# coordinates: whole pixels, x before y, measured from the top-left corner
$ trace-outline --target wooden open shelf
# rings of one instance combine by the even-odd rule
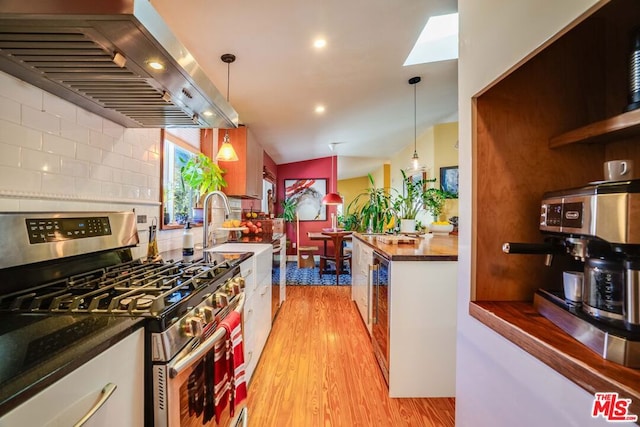
[[[555,136],[550,139],[549,144],[549,148],[556,148],[575,143],[591,143],[612,141],[640,135],[640,109],[636,109],[610,118],[587,125]]]
[[[538,313],[531,303],[517,302],[471,302],[469,308],[470,315],[477,319],[560,373],[592,394],[605,391],[618,392],[621,397],[632,399],[630,413],[640,414],[640,371],[605,360],[594,352],[568,335],[558,327]]]

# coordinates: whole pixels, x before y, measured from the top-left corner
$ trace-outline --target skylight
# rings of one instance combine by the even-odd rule
[[[458,13],[430,17],[405,62],[404,66],[433,62],[443,61],[458,58]]]

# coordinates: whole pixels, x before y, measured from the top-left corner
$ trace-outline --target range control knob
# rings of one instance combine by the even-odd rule
[[[214,294],[215,300],[215,306],[218,308],[222,308],[228,305],[229,301],[228,297],[225,293],[217,292]]]
[[[240,277],[234,277],[236,278],[232,279],[233,283],[237,285],[239,288],[241,290],[245,288],[245,279],[246,278],[238,276]]]
[[[203,326],[202,319],[198,316],[189,316],[183,321],[182,328],[186,336],[193,337],[198,337],[202,335],[203,331]]]
[[[229,280],[225,286],[225,291],[227,294],[232,296],[237,294],[240,293],[240,287],[237,283],[232,280]]]
[[[204,319],[207,324],[212,322],[215,318],[215,310],[214,308],[209,306],[205,306],[203,309],[203,315]]]

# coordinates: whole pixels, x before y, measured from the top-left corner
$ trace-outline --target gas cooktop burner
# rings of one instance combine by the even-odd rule
[[[180,261],[145,263],[138,260],[90,271],[63,279],[50,282],[9,294],[0,297],[0,311],[16,312],[77,313],[100,313],[151,316],[157,316],[199,291],[218,281],[228,272],[234,269],[234,263],[226,260],[220,263],[199,261],[191,263]]]

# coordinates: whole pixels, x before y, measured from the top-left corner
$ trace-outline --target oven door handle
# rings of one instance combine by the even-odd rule
[[[195,350],[173,364],[169,365],[169,374],[170,378],[174,378],[200,360],[213,348],[214,344],[224,337],[227,331],[223,327],[219,327],[209,338],[198,346]],[[242,315],[245,297],[244,291],[238,295],[239,300],[234,310]]]

